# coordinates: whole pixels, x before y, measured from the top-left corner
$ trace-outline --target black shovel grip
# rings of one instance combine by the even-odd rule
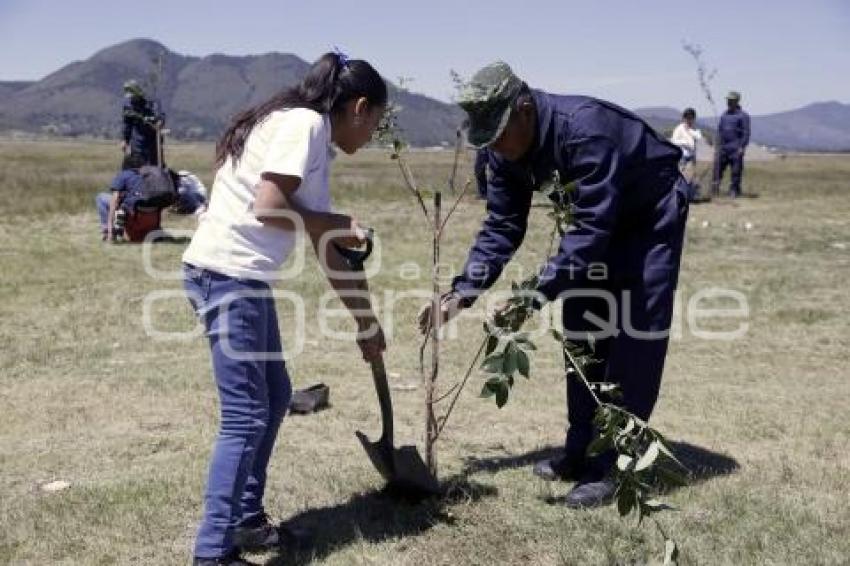
[[[356,249],[346,248],[341,246],[335,242],[332,243],[334,247],[343,258],[352,271],[363,271],[365,262],[372,253],[373,247],[374,230],[371,228],[366,229],[366,244],[364,249]]]

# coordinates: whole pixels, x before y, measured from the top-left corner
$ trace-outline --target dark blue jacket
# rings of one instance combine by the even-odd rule
[[[519,162],[509,162],[489,151],[491,174],[487,188],[487,216],[472,248],[463,271],[453,282],[453,289],[466,297],[467,304],[493,284],[524,239],[533,192],[558,171],[562,183],[575,182],[577,188],[573,196],[575,226],[564,235],[556,255],[549,260],[543,271],[538,291],[550,300],[569,287],[582,285],[589,264],[599,262],[616,263],[624,254],[611,253],[613,247],[629,240],[630,233],[663,230],[663,226],[648,225],[656,204],[669,195],[679,175],[677,166],[682,152],[634,114],[611,103],[583,96],[557,96],[533,89],[538,121],[538,132],[529,153]]]
[[[132,153],[145,156],[149,162],[154,162],[156,154],[156,134],[155,121],[161,118],[154,104],[140,97],[132,97],[125,99],[122,111],[123,121],[123,140],[128,143]]]
[[[486,198],[487,181],[488,151],[485,149],[479,149],[476,153],[476,157],[474,165],[474,173],[476,180],[478,193],[482,198]]]
[[[119,172],[113,179],[110,185],[110,190],[121,193],[121,206],[127,210],[132,212],[135,202],[141,193],[141,188],[142,178],[137,169],[126,169]]]
[[[750,118],[748,114],[738,107],[734,112],[727,111],[721,116],[719,124],[719,132],[722,149],[735,150],[744,148],[748,145],[750,138]]]

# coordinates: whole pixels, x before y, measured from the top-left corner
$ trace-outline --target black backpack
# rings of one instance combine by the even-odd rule
[[[141,180],[138,191],[138,196],[135,202],[135,207],[161,209],[172,205],[177,199],[175,176],[169,169],[158,167],[154,165],[145,165],[138,170]]]

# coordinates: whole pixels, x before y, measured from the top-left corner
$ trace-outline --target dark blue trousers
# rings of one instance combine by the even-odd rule
[[[623,396],[619,404],[640,418],[648,421],[658,397],[668,342],[688,208],[687,184],[683,178],[655,208],[646,223],[613,240],[608,257],[607,266],[608,276],[605,281],[591,281],[575,296],[563,298],[563,327],[571,341],[589,348],[586,332],[596,333],[594,357],[600,362],[590,366],[588,378],[592,381],[618,382]],[[582,456],[594,435],[592,420],[597,405],[577,376],[567,375],[567,403],[569,427],[567,432],[566,449],[568,455]],[[599,319],[608,322],[613,332],[600,332]],[[599,460],[599,466],[606,467],[613,462],[607,457]]]
[[[204,515],[196,537],[195,557],[216,558],[229,554],[233,549],[233,531],[239,524],[263,513],[263,498],[266,481],[266,471],[281,421],[289,404],[291,393],[290,380],[283,360],[278,324],[271,290],[265,282],[231,278],[211,271],[185,266],[185,288],[190,302],[205,326],[211,349],[213,372],[220,399],[220,428],[212,454],[206,490]]]
[[[740,154],[736,148],[729,149],[723,148],[720,152],[718,157],[719,161],[717,168],[717,178],[715,180],[717,191],[722,181],[723,175],[727,167],[731,169],[729,192],[730,196],[740,196],[742,191],[741,188],[741,181],[743,173],[744,163],[744,157]]]

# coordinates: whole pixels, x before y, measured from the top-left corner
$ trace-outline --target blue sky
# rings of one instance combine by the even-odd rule
[[[38,79],[73,60],[84,59],[106,46],[135,37],[150,37],[183,54],[291,52],[311,61],[334,45],[373,63],[387,78],[413,77],[412,89],[447,101],[452,95],[450,68],[466,76],[493,59],[505,59],[530,85],[561,93],[591,94],[631,107],[652,105],[695,106],[703,114],[708,110],[697,85],[693,62],[681,47],[682,39],[703,45],[707,61],[719,70],[713,87],[720,97],[730,88],[742,91],[745,107],[755,114],[775,112],[822,100],[850,101],[850,0],[706,0],[698,3],[685,0],[509,1],[429,0],[425,2],[241,0],[235,3],[194,0],[146,0],[142,2],[81,0],[0,0],[0,80]]]

